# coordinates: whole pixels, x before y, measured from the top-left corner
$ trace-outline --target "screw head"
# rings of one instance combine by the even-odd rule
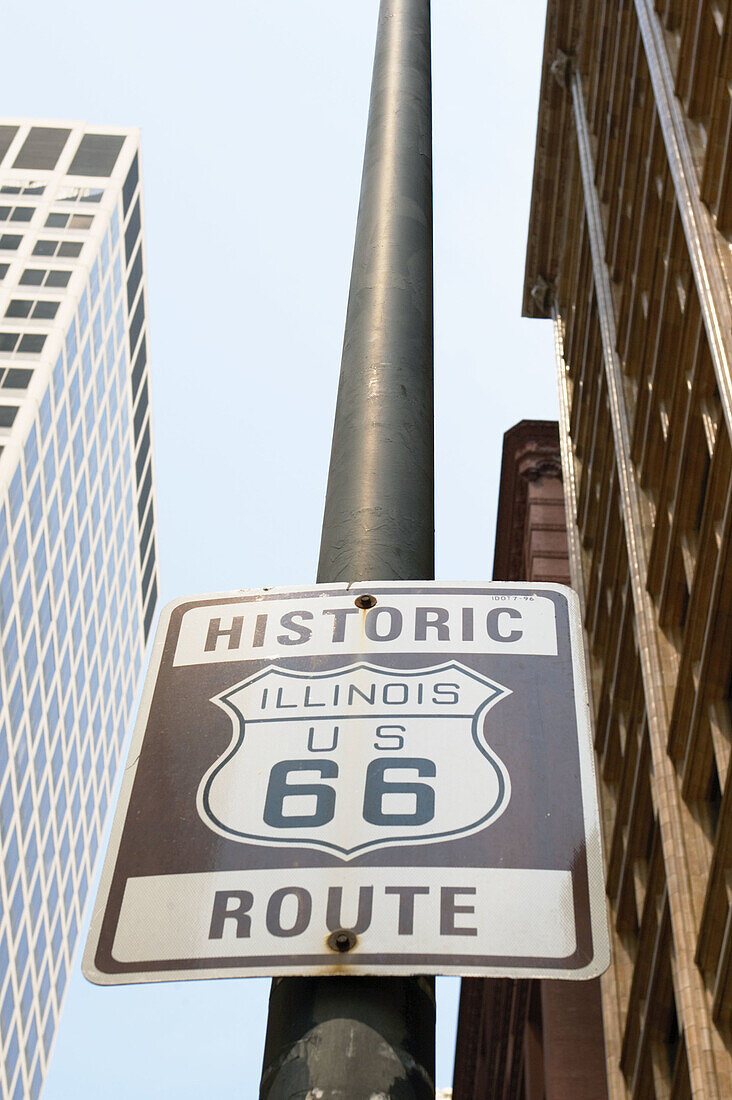
[[[377,602],[376,597],[368,594],[364,594],[357,597],[354,602],[357,607],[364,610],[367,610],[376,606]]]
[[[357,936],[351,929],[338,929],[330,934],[327,940],[327,944],[330,949],[342,953],[346,953],[352,949],[357,943]]]

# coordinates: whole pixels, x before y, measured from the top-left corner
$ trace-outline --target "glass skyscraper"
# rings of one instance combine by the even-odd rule
[[[78,123],[1,120],[0,129],[0,721],[0,1094],[4,1099],[39,1096],[62,1001],[157,596],[156,559],[138,132],[130,129],[88,127]]]

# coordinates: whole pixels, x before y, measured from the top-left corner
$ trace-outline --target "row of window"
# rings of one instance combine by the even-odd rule
[[[56,301],[12,299],[5,312],[5,317],[12,318],[28,318],[38,320],[53,320],[56,316],[60,303]]]
[[[55,201],[67,203],[81,202],[99,204],[104,194],[104,189],[97,187],[60,186],[55,195]],[[6,183],[0,186],[0,194],[24,195],[31,196],[43,196],[45,192],[45,185],[36,181],[19,181],[15,183]]]
[[[23,271],[19,281],[19,285],[30,286],[44,286],[50,289],[62,289],[68,286],[72,272],[68,270],[64,270],[41,268],[28,268]],[[4,280],[10,268],[10,263],[0,263],[0,283]]]
[[[56,256],[70,258],[79,258],[84,242],[45,240],[38,240],[34,246],[32,254],[50,257]],[[0,251],[17,251],[23,239],[22,235],[16,234],[0,234]]]
[[[33,248],[32,255],[53,256],[76,258],[80,255],[83,246],[83,242],[79,242],[48,240],[38,240]]]
[[[50,212],[47,217],[44,226],[52,228],[66,228],[76,230],[89,230],[93,223],[93,215],[81,214],[74,214],[66,212]],[[9,222],[27,223],[31,221],[36,208],[31,206],[10,206],[0,205],[0,222]]]
[[[0,221],[8,221],[24,223],[30,222],[36,207],[18,206],[13,207],[9,206],[0,206]]]
[[[78,230],[86,230],[92,227],[93,220],[93,216],[84,214],[71,214],[64,212],[53,212],[48,215],[45,224],[46,227],[59,228],[66,228]]]
[[[41,354],[48,334],[32,333],[0,332],[0,353],[11,353],[15,352],[29,354]]]
[[[71,277],[72,272],[68,270],[37,268],[26,268],[22,274],[18,284],[25,286],[41,286],[51,289],[62,289],[67,287]]]
[[[34,372],[27,368],[16,368],[0,369],[0,386],[2,389],[23,390],[27,390]]]
[[[42,196],[45,191],[45,185],[35,180],[30,180],[26,181],[18,181],[14,183],[6,183],[0,186],[0,194],[18,194],[36,196]]]

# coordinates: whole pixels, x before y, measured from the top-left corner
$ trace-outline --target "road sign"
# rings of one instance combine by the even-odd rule
[[[237,975],[442,973],[523,977],[591,978],[605,970],[609,956],[597,803],[578,605],[572,590],[552,584],[445,585],[384,582],[228,593],[188,599],[169,605],[161,616],[84,960],[85,976],[101,984]]]

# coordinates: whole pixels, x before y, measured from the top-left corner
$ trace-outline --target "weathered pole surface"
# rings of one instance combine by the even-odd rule
[[[317,581],[322,582],[434,578],[433,340],[430,0],[381,0],[362,184]],[[260,1097],[264,1100],[371,1100],[434,1100],[434,983],[426,978],[282,978],[273,982]]]
[[[382,0],[379,23],[360,202],[317,581],[412,579],[434,578],[433,329],[430,11],[429,0]]]

